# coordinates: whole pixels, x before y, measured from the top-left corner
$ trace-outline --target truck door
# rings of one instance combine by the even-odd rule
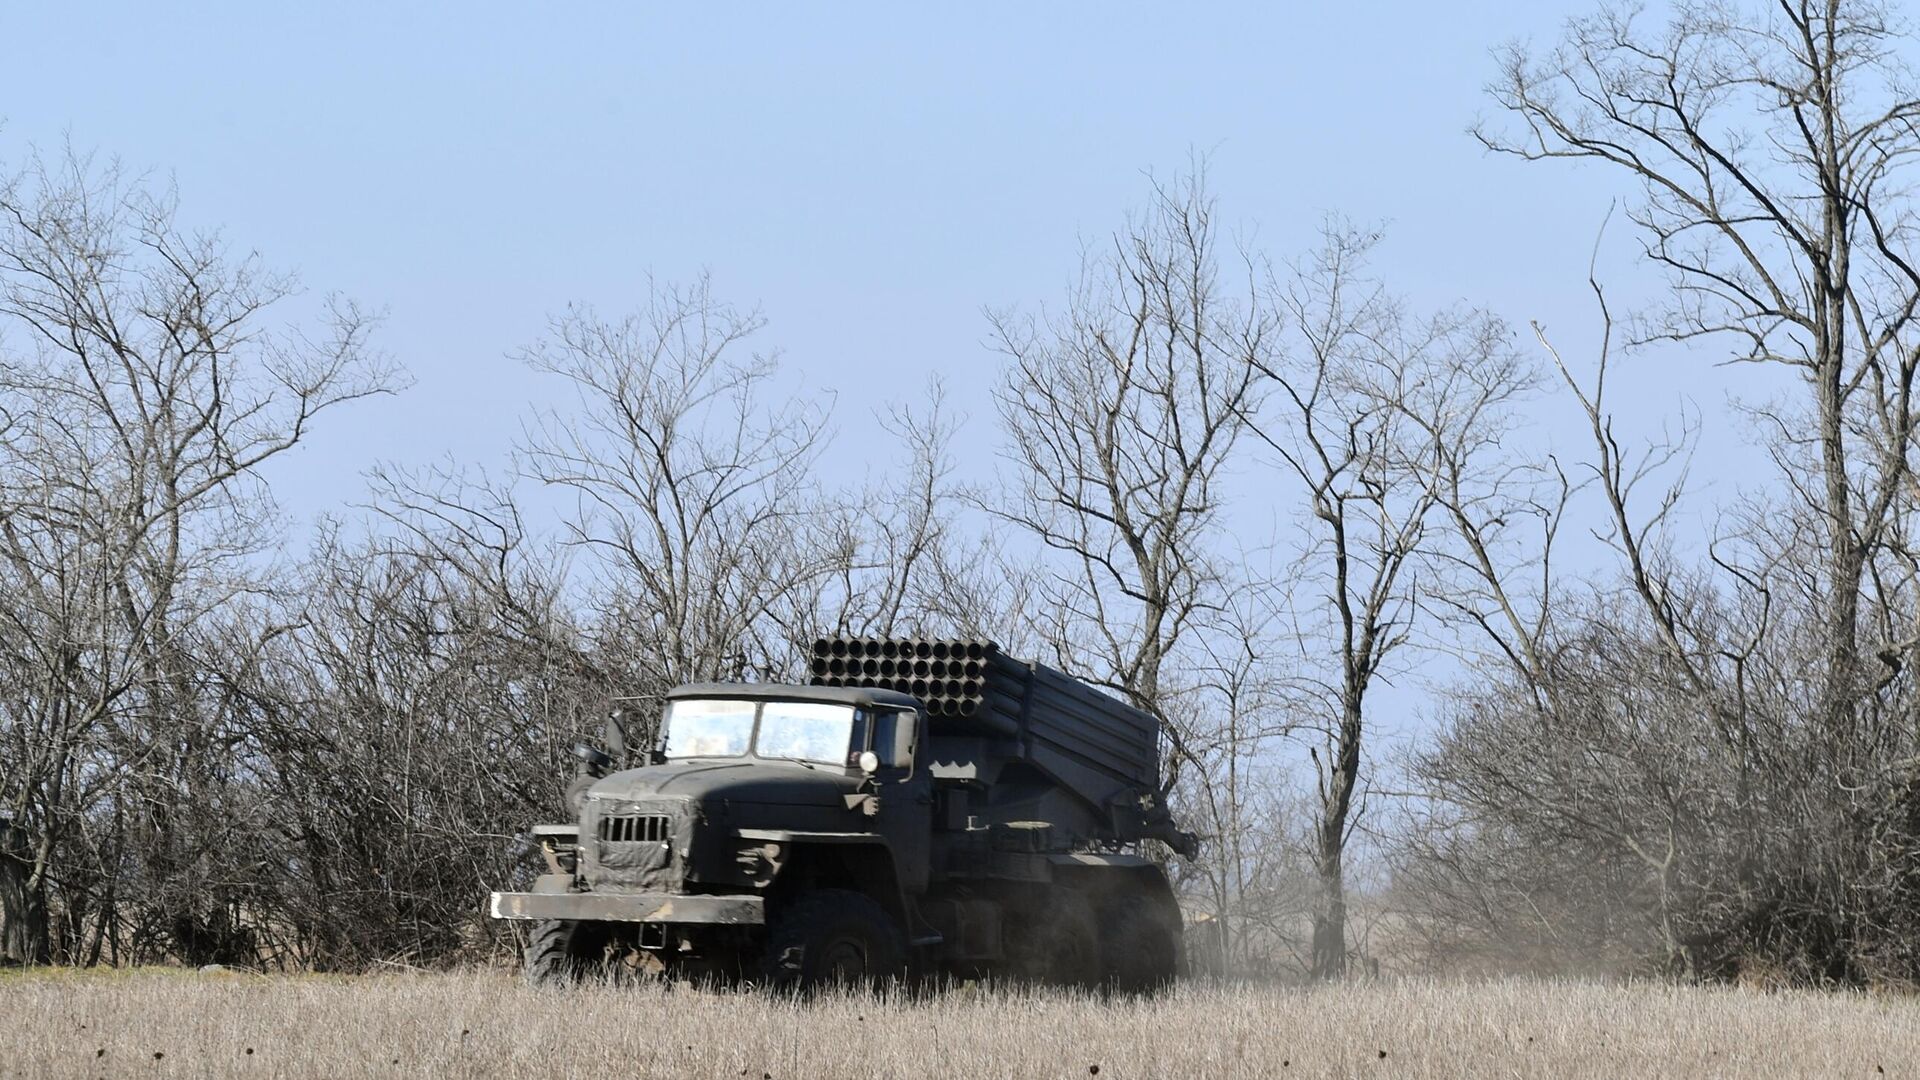
[[[932,806],[932,783],[929,771],[915,760],[922,742],[924,718],[914,710],[880,711],[873,726],[872,748],[882,763],[877,775],[880,807],[875,828],[884,837],[893,856],[902,887],[910,896],[924,892],[928,881]]]

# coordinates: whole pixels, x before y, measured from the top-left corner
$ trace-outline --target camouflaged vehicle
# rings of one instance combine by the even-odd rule
[[[547,866],[528,891],[492,894],[493,916],[530,922],[526,975],[539,984],[630,972],[697,974],[803,988],[914,975],[1007,976],[1055,983],[1143,990],[1168,985],[1182,965],[1180,914],[1163,868],[1140,850],[1145,840],[1190,853],[1194,838],[1177,830],[1161,802],[1157,725],[1151,717],[1054,670],[1006,658],[990,642],[832,638],[815,643],[812,685],[699,684],[670,692],[649,765],[613,771],[611,755],[583,746],[584,775],[573,791],[577,821],[534,828]]]

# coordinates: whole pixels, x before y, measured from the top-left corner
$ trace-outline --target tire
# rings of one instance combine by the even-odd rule
[[[552,920],[534,923],[524,955],[523,977],[530,986],[572,986],[606,971],[605,954],[606,938],[603,930],[595,924],[563,920]]]
[[[1043,895],[1037,909],[1024,913],[1018,924],[1007,929],[1012,972],[1018,977],[1055,986],[1089,988],[1099,985],[1102,975],[1099,931],[1093,908],[1082,893],[1068,888],[1052,888]]]
[[[877,902],[859,892],[824,889],[801,896],[777,916],[769,930],[765,960],[765,979],[769,986],[806,992],[832,986],[875,987],[900,975],[905,964],[905,939],[896,921]]]
[[[1100,929],[1103,984],[1120,993],[1149,995],[1171,991],[1179,974],[1182,960],[1181,938],[1151,899],[1138,895],[1125,895],[1112,900],[1103,912]]]

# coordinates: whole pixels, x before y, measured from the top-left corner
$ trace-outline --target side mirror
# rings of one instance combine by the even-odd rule
[[[582,771],[592,776],[598,777],[606,775],[614,759],[603,751],[585,742],[574,744],[573,754],[581,763]]]
[[[625,762],[628,751],[628,735],[624,724],[625,712],[620,709],[614,709],[607,716],[604,727],[603,742],[606,749],[615,759]]]
[[[904,766],[911,772],[917,745],[917,738],[919,723],[919,714],[911,710],[903,710],[897,714],[892,727],[892,742],[890,748],[890,759],[897,764]]]

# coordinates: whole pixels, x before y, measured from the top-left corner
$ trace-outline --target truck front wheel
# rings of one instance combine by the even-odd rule
[[[901,932],[893,918],[870,897],[848,890],[822,890],[801,896],[775,918],[767,938],[766,973],[768,985],[805,991],[832,985],[873,986],[900,973],[906,952]]]
[[[538,986],[572,985],[605,970],[607,937],[602,925],[569,920],[551,920],[534,923],[524,955],[524,978],[529,985]]]

